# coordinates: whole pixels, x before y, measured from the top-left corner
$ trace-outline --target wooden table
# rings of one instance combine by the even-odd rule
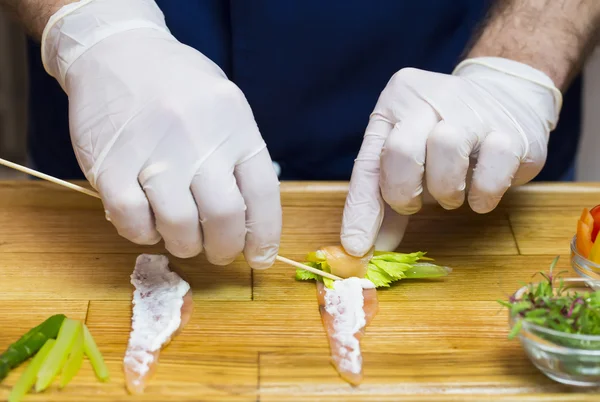
[[[88,361],[66,391],[54,387],[44,394],[28,396],[27,400],[70,401],[172,400],[181,401],[268,401],[309,400],[353,401],[448,400],[580,401],[600,399],[597,394],[569,388],[548,380],[529,362],[517,341],[508,341],[507,313],[496,302],[515,290],[521,281],[529,281],[534,273],[547,269],[554,255],[561,255],[559,268],[569,270],[569,244],[582,208],[600,203],[600,185],[585,184],[530,185],[511,192],[494,212],[482,217],[464,209],[450,212],[428,205],[412,219],[400,251],[426,251],[440,263],[454,267],[454,272],[444,280],[403,282],[390,289],[379,291],[380,312],[368,329],[363,342],[365,382],[355,390],[340,379],[329,362],[329,352],[316,303],[314,283],[294,281],[294,270],[279,264],[266,271],[251,271],[242,259],[225,268],[210,266],[202,256],[190,260],[170,259],[192,284],[196,311],[183,333],[162,353],[159,369],[143,397],[131,398],[125,392],[121,363],[129,332],[132,287],[128,280],[138,253],[163,251],[162,246],[140,247],[120,238],[105,217],[99,201],[45,182],[0,182],[0,350],[51,314],[62,313],[87,322],[107,360],[113,379],[105,385],[96,381]],[[344,183],[283,183],[284,227],[280,254],[296,260],[322,245],[337,243],[346,188]],[[5,400],[22,367],[0,384],[0,400]]]

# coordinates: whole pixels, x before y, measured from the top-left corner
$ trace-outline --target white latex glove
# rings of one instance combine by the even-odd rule
[[[191,257],[204,250],[210,263],[221,265],[229,264],[242,252],[252,268],[266,268],[272,264],[278,251],[281,231],[281,210],[278,179],[250,107],[240,89],[230,81],[218,66],[199,52],[177,41],[168,31],[162,13],[153,0],[96,0],[78,2],[64,7],[50,19],[44,33],[42,47],[44,65],[49,74],[55,77],[68,95],[71,137],[78,162],[90,183],[101,194],[107,217],[122,236],[138,244],[155,244],[163,237],[167,249],[175,256]]]
[[[420,210],[422,203],[421,197],[426,189],[442,207],[450,210],[461,207],[468,192],[468,202],[473,211],[481,213],[492,211],[510,186],[525,184],[537,175],[545,164],[549,134],[556,126],[562,103],[562,95],[547,75],[527,65],[501,58],[478,58],[463,61],[451,75],[406,68],[395,74],[384,89],[371,116],[353,172],[343,217],[341,236],[342,244],[348,253],[357,256],[365,254],[374,243],[378,249],[394,250],[401,242],[409,216]],[[383,226],[384,203],[388,205]]]

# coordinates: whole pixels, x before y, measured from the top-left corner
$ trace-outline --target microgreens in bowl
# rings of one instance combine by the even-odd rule
[[[554,275],[553,270],[558,260],[557,256],[552,263],[548,273],[538,273],[543,277],[542,281],[525,285],[516,291],[507,301],[498,301],[509,310],[510,339],[517,337],[532,363],[548,377],[561,383],[577,386],[600,386],[600,297],[599,282],[580,278],[561,278],[562,271]]]
[[[556,257],[553,261],[547,274],[542,272],[539,273],[545,280],[527,285],[523,291],[510,297],[508,301],[498,301],[504,306],[510,309],[510,314],[516,321],[509,335],[511,339],[515,337],[521,329],[524,321],[553,330],[569,334],[590,335],[600,335],[600,291],[586,292],[569,292],[569,287],[561,276],[565,271],[554,274],[553,271],[560,257]],[[586,344],[568,345],[579,347],[590,346]]]

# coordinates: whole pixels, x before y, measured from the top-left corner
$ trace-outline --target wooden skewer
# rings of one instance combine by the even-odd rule
[[[286,258],[280,256],[276,256],[276,260],[284,263],[316,274],[333,280],[341,280],[343,279],[332,274],[316,269]]]
[[[98,193],[85,188],[40,172],[34,170],[26,167],[0,158],[0,164],[5,166],[16,170],[48,181],[71,189],[85,194],[96,198],[101,199],[100,195]]]
[[[65,187],[93,197],[101,199],[100,195],[96,192],[74,184],[34,170],[24,166],[0,158],[0,164],[13,169]],[[276,256],[276,260],[291,266],[302,269],[333,280],[343,280],[341,278],[326,272],[305,265],[278,255]]]

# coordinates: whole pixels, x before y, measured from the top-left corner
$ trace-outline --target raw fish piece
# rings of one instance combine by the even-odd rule
[[[131,282],[135,288],[133,295],[133,306],[132,329],[124,359],[124,369],[127,390],[132,394],[142,394],[148,381],[154,373],[157,367],[160,352],[184,327],[189,321],[193,310],[192,293],[189,284],[176,273],[169,269],[169,262],[166,256],[143,254],[137,257],[135,268],[131,276]]]
[[[334,282],[334,289],[326,288],[322,282],[317,282],[317,294],[320,312],[323,324],[327,334],[332,358],[332,363],[342,378],[353,385],[361,384],[363,377],[362,356],[360,348],[360,340],[365,331],[365,327],[370,324],[378,311],[378,301],[375,286],[368,280],[354,277]]]
[[[364,257],[355,257],[346,253],[342,246],[338,245],[333,246],[327,246],[320,249],[325,255],[327,262],[331,269],[331,273],[342,278],[356,277],[360,278],[364,278],[367,272],[368,264],[373,256],[374,248],[372,248]]]

